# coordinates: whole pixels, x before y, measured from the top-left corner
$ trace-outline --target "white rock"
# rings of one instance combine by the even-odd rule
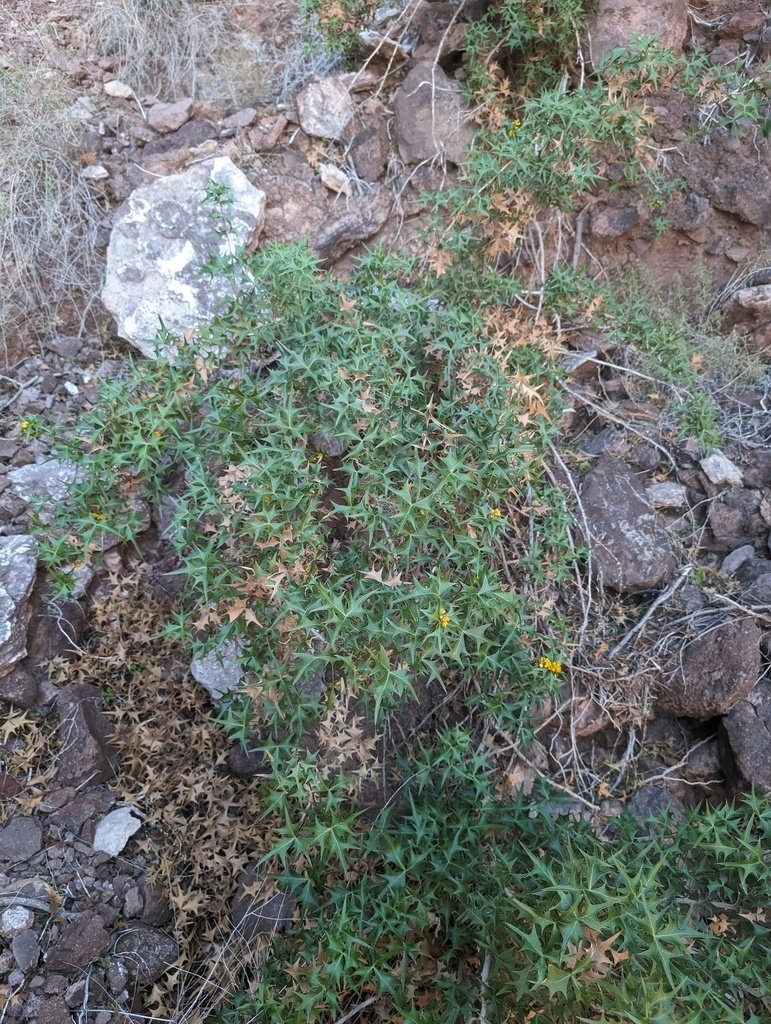
[[[716,451],[700,461],[700,467],[711,482],[717,486],[741,486],[743,481],[742,474],[739,468],[720,451]]]
[[[109,171],[102,165],[98,164],[95,164],[84,167],[80,172],[81,178],[92,181],[98,181],[107,179],[109,176]]]
[[[29,600],[36,577],[38,544],[34,537],[23,535],[0,538],[0,671],[10,668],[27,654],[26,641],[27,628],[31,612]]]
[[[220,302],[230,293],[229,283],[202,273],[202,266],[213,257],[254,245],[263,225],[266,198],[227,157],[219,157],[192,165],[185,171],[160,179],[133,192],[121,209],[110,236],[102,301],[117,320],[118,334],[150,358],[174,359],[174,341],[159,348],[155,342],[162,320],[172,339],[180,339],[198,326],[211,320]],[[232,229],[221,235],[215,212],[204,201],[206,190],[211,183],[227,186],[234,201],[228,209]]]
[[[138,831],[142,824],[141,820],[134,816],[129,807],[123,807],[110,812],[96,824],[93,846],[94,852],[102,852],[114,857],[118,855],[125,847],[129,839]]]
[[[30,464],[10,470],[7,475],[13,492],[24,501],[30,501],[33,497],[44,498],[51,504],[60,504],[68,498],[72,485],[83,475],[73,463],[55,459],[50,459],[39,463]]]
[[[241,663],[243,644],[237,640],[232,640],[225,643],[217,650],[212,651],[201,657],[194,658],[191,663],[191,673],[197,682],[207,690],[215,703],[228,693],[235,691],[244,679],[244,673]]]
[[[670,481],[650,485],[646,490],[646,495],[650,504],[655,508],[687,508],[688,502],[686,489],[683,485]]]
[[[321,180],[325,187],[339,194],[344,194],[348,196],[351,194],[351,181],[347,174],[333,163],[324,163],[319,168],[319,172]]]
[[[7,938],[11,938],[16,935],[34,926],[34,915],[31,910],[22,906],[15,905],[7,908],[0,916],[0,934]]]
[[[135,97],[135,92],[131,86],[116,79],[104,83],[104,92],[109,96],[114,98],[131,99]]]

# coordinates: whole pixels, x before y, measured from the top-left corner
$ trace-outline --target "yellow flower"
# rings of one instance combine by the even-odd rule
[[[107,517],[96,509],[91,509],[90,514],[94,520],[99,521],[104,521]]]
[[[495,507],[491,508],[488,514],[490,519],[494,520],[502,518],[502,511],[499,507]]]
[[[20,424],[21,430],[26,431],[30,426],[30,421],[27,419],[23,419]]]
[[[544,656],[540,658],[538,664],[539,668],[546,670],[555,674],[560,674],[563,670],[563,666],[561,662],[556,661]]]
[[[447,628],[451,621],[450,617],[447,612],[446,608],[440,607],[438,614],[438,621],[441,628]]]

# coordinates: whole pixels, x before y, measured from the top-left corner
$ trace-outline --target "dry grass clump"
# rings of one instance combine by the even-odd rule
[[[5,57],[0,63],[0,275],[4,283],[0,295],[0,360],[9,365],[22,356],[34,340],[54,332],[65,314],[82,316],[96,292],[97,271],[96,236],[101,210],[74,162],[81,127],[69,111],[74,99],[61,73],[42,64],[34,66]]]
[[[199,0],[101,0],[84,22],[84,34],[99,57],[112,57],[117,61],[116,72],[121,80],[132,86],[137,93],[155,96],[164,100],[173,100],[186,96],[196,96],[202,71],[220,47],[227,29],[228,3],[212,3]]]
[[[276,3],[271,0],[247,4],[225,0],[101,0],[83,24],[90,45],[99,56],[115,58],[117,75],[138,93],[170,101],[187,95],[234,108],[290,95],[310,76],[327,73],[338,60],[323,47],[319,32],[307,23],[294,0]]]

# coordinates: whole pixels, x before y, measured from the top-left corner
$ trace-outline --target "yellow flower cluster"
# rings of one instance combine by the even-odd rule
[[[538,666],[540,668],[555,674],[560,674],[563,670],[563,666],[561,662],[556,661],[544,656],[539,659]]]
[[[491,508],[488,514],[490,519],[496,520],[502,518],[502,512],[500,508],[496,507]]]
[[[438,621],[441,628],[447,628],[451,621],[450,617],[447,612],[446,608],[440,607],[438,615]]]
[[[106,515],[100,512],[96,509],[91,509],[90,513],[93,519],[97,521],[103,521],[107,519]]]

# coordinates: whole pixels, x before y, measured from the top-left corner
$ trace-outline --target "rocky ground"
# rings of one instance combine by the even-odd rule
[[[44,425],[70,426],[94,400],[99,381],[122,371],[129,353],[96,305],[82,334],[69,322],[33,346],[21,336],[0,379],[0,607],[4,631],[0,648],[0,1020],[107,1022],[150,1015],[174,1020],[202,1018],[235,961],[292,911],[253,871],[264,841],[250,798],[250,778],[261,771],[260,761],[225,748],[208,720],[209,694],[195,682],[181,653],[169,647],[148,654],[148,638],[174,591],[159,539],[149,530],[140,556],[116,549],[106,560],[109,571],[75,599],[51,606],[28,532],[31,494],[66,500],[66,472],[51,460]],[[511,771],[512,785],[529,785],[543,775],[599,821],[628,804],[641,815],[723,797],[750,784],[771,793],[771,689],[766,679],[771,611],[771,461],[768,377],[721,393],[726,452],[707,456],[693,439],[677,437],[653,388],[630,373],[629,356],[613,336],[577,329],[565,333],[564,439],[551,470],[578,512],[579,530],[592,549],[591,573],[560,599],[572,605],[578,634],[560,704],[545,710],[535,749]],[[19,13],[1,26],[5,50],[34,52],[65,70],[86,128],[81,170],[101,208],[104,243],[132,191],[216,155],[229,157],[266,196],[262,240],[309,237],[318,256],[341,273],[360,244],[415,245],[426,192],[453,181],[470,128],[458,131],[464,22],[452,4],[421,2],[406,21],[393,14],[374,24],[359,73],[337,73],[295,95],[253,104],[138,94],[117,77],[114,58],[89,51],[78,3],[55,5],[35,0],[33,14],[53,29],[44,36]],[[609,277],[632,265],[646,268],[654,281],[691,283],[703,267],[726,333],[734,328],[763,359],[771,349],[768,297],[769,146],[762,137],[713,131],[708,144],[693,142],[686,128],[694,117],[709,118],[709,106],[665,90],[652,99],[657,114],[652,155],[688,183],[662,232],[633,186],[597,194],[571,227],[576,261]],[[766,59],[767,18],[750,6],[704,1],[695,14],[672,4],[675,31],[710,48],[715,61]],[[427,67],[445,78],[447,105],[427,116],[416,96]],[[235,15],[240,33],[265,32],[265,8],[241,3]],[[350,115],[330,124],[330,88],[350,105]],[[289,41],[292,12],[281,12]]]

